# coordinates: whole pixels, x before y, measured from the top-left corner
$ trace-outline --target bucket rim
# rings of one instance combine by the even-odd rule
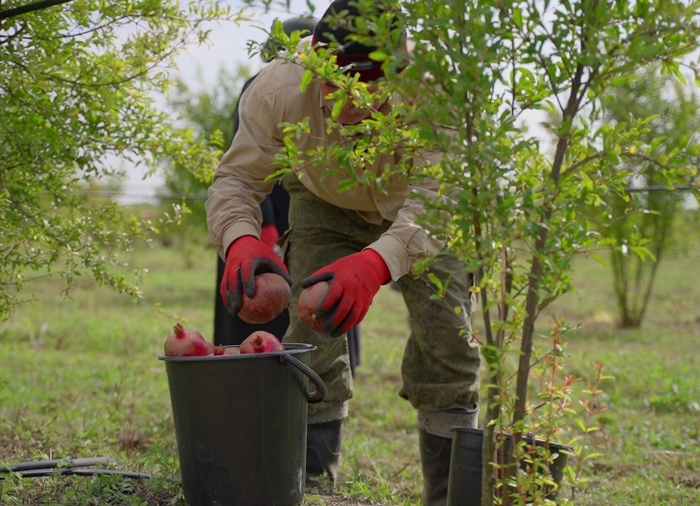
[[[163,354],[158,355],[158,359],[167,362],[192,362],[213,361],[238,360],[245,360],[259,358],[274,357],[286,355],[293,355],[312,351],[318,348],[314,345],[303,343],[283,343],[285,350],[272,352],[258,353],[252,353],[233,355],[217,355],[195,356],[170,356]],[[228,345],[224,348],[239,348],[239,345]]]

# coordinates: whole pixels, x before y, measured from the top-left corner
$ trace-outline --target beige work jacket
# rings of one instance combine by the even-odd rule
[[[342,141],[339,130],[327,131],[328,110],[323,104],[319,85],[314,79],[303,93],[300,89],[300,80],[305,70],[298,65],[278,59],[265,66],[242,96],[239,105],[239,128],[229,149],[222,158],[209,189],[206,207],[210,243],[223,258],[228,247],[238,237],[249,235],[259,237],[262,217],[259,205],[276,181],[265,179],[280,168],[275,162],[275,156],[282,149],[284,135],[280,126],[284,122],[294,124],[308,118],[311,133],[295,143],[301,153]],[[369,223],[380,224],[384,219],[393,222],[387,231],[368,247],[380,254],[385,261],[394,280],[408,273],[413,263],[435,256],[445,245],[415,220],[424,207],[415,192],[437,199],[437,184],[429,181],[411,185],[398,175],[382,185],[361,186],[340,192],[337,186],[349,176],[338,170],[338,164],[329,159],[324,167],[312,162],[296,169],[301,181],[313,194],[338,207],[355,211]],[[356,168],[379,173],[382,167],[395,167],[399,152],[381,157],[374,165]],[[440,157],[433,152],[412,163],[436,164]]]

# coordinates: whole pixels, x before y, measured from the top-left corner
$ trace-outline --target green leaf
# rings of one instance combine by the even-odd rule
[[[352,180],[344,180],[339,183],[338,188],[338,192],[342,193],[357,187],[358,186],[356,182]]]
[[[277,170],[272,174],[270,175],[265,178],[265,181],[273,180],[281,178],[281,177],[294,172],[290,169],[284,168],[282,169]]]
[[[608,264],[606,260],[602,258],[599,254],[595,253],[591,253],[590,256],[600,264],[604,266],[607,266]]]
[[[523,25],[522,15],[522,11],[520,8],[516,7],[512,10],[513,21],[515,25],[517,28],[522,29]]]
[[[683,86],[687,85],[687,81],[685,76],[683,74],[678,66],[677,66],[672,69],[673,73],[679,81]]]
[[[634,80],[634,77],[631,75],[621,75],[616,77],[611,80],[611,85],[614,86],[623,86],[627,84],[628,84]]]
[[[345,100],[336,100],[332,107],[331,116],[333,119],[337,119],[339,116],[345,104]]]
[[[385,53],[381,51],[377,50],[378,51],[373,51],[369,53],[369,58],[375,61],[382,62],[387,60],[389,56]]]
[[[306,70],[302,76],[300,86],[301,92],[305,92],[308,87],[314,76],[314,74],[312,70]]]
[[[444,286],[441,280],[433,273],[428,273],[428,277],[431,282],[435,285],[439,293],[442,293],[444,290]]]

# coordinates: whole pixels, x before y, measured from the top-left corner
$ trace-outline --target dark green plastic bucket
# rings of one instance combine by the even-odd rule
[[[316,347],[305,344],[285,344],[285,352],[199,357],[173,357],[161,355],[159,359],[165,361],[175,428],[184,496],[188,506],[296,506],[302,502],[304,494],[308,403],[319,402],[325,397],[327,390],[321,378],[308,367],[310,353]],[[315,384],[315,390],[309,391],[309,379]]]
[[[481,506],[481,499],[483,429],[477,429],[462,427],[452,427],[453,435],[448,487],[448,495],[447,506]],[[556,457],[548,467],[553,481],[559,485],[563,477],[563,473],[567,460],[567,454],[561,451],[569,448],[560,444],[526,436],[522,438],[531,446],[534,441],[535,447],[542,447],[546,445],[551,455]],[[511,438],[508,436],[498,454],[509,455],[510,451]],[[556,490],[551,490],[546,497],[551,500],[556,500]],[[527,464],[521,461],[520,467],[526,470]],[[544,468],[538,472],[548,472]]]

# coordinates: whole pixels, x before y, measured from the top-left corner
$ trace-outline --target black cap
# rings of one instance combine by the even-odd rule
[[[343,68],[347,67],[349,72],[358,73],[360,81],[369,82],[385,76],[382,67],[382,62],[375,61],[369,58],[369,54],[377,50],[377,46],[369,46],[353,40],[349,37],[353,33],[354,19],[362,15],[357,5],[357,0],[335,0],[328,8],[314,29],[312,41],[312,45],[321,44],[327,45],[336,43],[340,46],[336,53],[338,67]],[[379,7],[377,13],[380,14],[387,11]],[[401,35],[405,40],[405,34]]]

